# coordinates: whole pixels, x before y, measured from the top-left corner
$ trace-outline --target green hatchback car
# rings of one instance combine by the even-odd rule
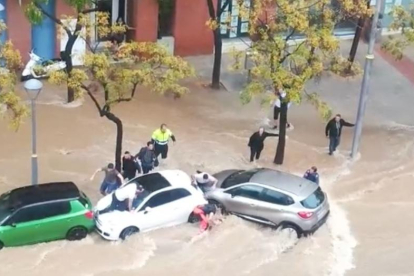
[[[94,229],[94,216],[91,203],[87,196],[72,182],[62,182],[58,183],[49,183],[23,187],[12,190],[0,196],[0,249],[4,247],[25,245],[62,239],[73,240],[79,240],[85,238],[90,231]]]

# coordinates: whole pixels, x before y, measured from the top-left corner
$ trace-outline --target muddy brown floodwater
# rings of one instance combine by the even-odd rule
[[[323,134],[324,125],[310,106],[303,105],[292,109],[290,120],[295,127],[288,135],[286,162],[280,169],[301,175],[310,165],[319,166],[321,175],[321,186],[328,193],[333,212],[327,224],[310,237],[301,239],[297,244],[272,230],[232,217],[199,240],[192,239],[198,230],[196,225],[185,225],[138,235],[123,243],[110,243],[93,234],[79,242],[60,241],[16,248],[5,248],[0,254],[0,275],[38,276],[175,275],[302,275],[353,275],[357,276],[376,275],[414,275],[411,257],[414,253],[413,211],[414,187],[413,183],[414,161],[414,130],[403,126],[377,125],[366,122],[360,160],[352,164],[348,159],[352,130],[344,129],[340,151],[333,158],[326,154],[327,141]],[[125,136],[123,149],[135,152],[149,140],[152,131],[165,121],[179,140],[170,150],[170,158],[161,164],[159,169],[181,169],[189,173],[199,169],[211,172],[232,168],[250,168],[254,166],[274,167],[272,161],[277,139],[268,138],[262,159],[255,165],[248,164],[247,140],[250,134],[267,121],[269,111],[261,110],[257,104],[241,107],[236,96],[228,92],[214,93],[193,86],[194,92],[179,100],[163,98],[147,93],[141,93],[135,101],[118,106],[114,110],[124,122]],[[46,90],[38,101],[38,143],[40,182],[72,180],[96,202],[99,198],[98,190],[100,179],[90,182],[89,178],[95,169],[113,160],[115,126],[99,116],[93,106],[87,101],[80,107],[64,107],[59,104],[62,95]],[[17,133],[8,130],[5,122],[1,120],[0,147],[0,192],[30,183],[30,125],[26,122]]]

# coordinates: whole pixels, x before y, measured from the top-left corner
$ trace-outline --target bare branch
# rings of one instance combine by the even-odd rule
[[[217,17],[220,18],[222,14],[229,5],[230,4],[230,0],[226,0],[225,4],[221,7],[222,8],[218,10]]]
[[[90,9],[86,9],[79,12],[82,14],[86,14],[95,12],[101,10],[98,8],[92,8]]]
[[[94,103],[101,117],[104,116],[103,111],[103,110],[100,105],[96,98],[92,93],[88,87],[86,85],[82,84],[81,86],[87,93]]]

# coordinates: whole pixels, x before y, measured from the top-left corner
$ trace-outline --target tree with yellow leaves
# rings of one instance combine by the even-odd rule
[[[396,37],[392,36],[382,45],[383,49],[389,52],[397,59],[402,59],[404,55],[404,50],[410,46],[414,46],[414,4],[408,9],[402,6],[395,7],[392,13],[394,19],[390,27],[390,29],[395,31],[400,30],[402,31],[402,35]]]
[[[7,115],[11,115],[11,126],[16,129],[20,126],[21,121],[27,114],[27,108],[22,102],[20,97],[16,93],[17,73],[21,66],[21,57],[19,51],[15,49],[11,41],[7,41],[7,42],[0,44],[0,59],[1,63],[0,72],[0,112],[5,111]],[[5,32],[7,28],[3,21],[0,21],[0,33]]]
[[[329,0],[254,0],[251,8],[246,6],[244,1],[239,1],[240,16],[249,17],[249,32],[254,42],[248,51],[250,61],[253,67],[251,71],[252,78],[241,94],[242,103],[248,103],[255,97],[260,96],[264,102],[270,103],[278,98],[281,102],[280,111],[279,140],[274,160],[274,164],[283,164],[284,158],[288,103],[292,102],[298,104],[304,99],[309,100],[318,110],[324,119],[331,116],[331,111],[327,104],[320,99],[317,94],[306,91],[306,84],[311,80],[321,76],[323,71],[330,70],[340,73],[340,69],[348,69],[342,64],[348,61],[344,58],[339,56],[339,43],[334,34],[334,28],[338,20],[343,19],[344,15],[358,18],[370,13],[365,0],[337,0],[334,6]],[[240,61],[244,53],[235,53],[236,61],[235,68],[240,68]]]
[[[73,68],[70,73],[59,71],[53,72],[48,80],[55,84],[62,84],[67,83],[69,89],[73,91],[78,98],[86,94],[93,102],[100,116],[106,118],[115,124],[117,129],[115,153],[115,165],[117,169],[121,170],[121,163],[123,132],[122,120],[112,112],[112,107],[118,103],[131,101],[139,87],[146,87],[160,94],[171,91],[177,98],[187,92],[186,88],[178,84],[179,80],[194,75],[193,68],[180,57],[171,56],[165,48],[156,43],[146,42],[127,42],[120,45],[107,44],[103,50],[92,49],[84,55],[84,66],[80,68]],[[109,24],[109,13],[96,12],[97,27],[99,37],[105,37],[112,31],[126,27],[118,23],[114,25]],[[102,95],[97,94],[100,90]]]

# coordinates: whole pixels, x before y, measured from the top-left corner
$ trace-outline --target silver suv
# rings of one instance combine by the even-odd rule
[[[329,207],[327,196],[317,184],[297,176],[275,170],[267,169],[254,169],[249,171],[239,170],[228,170],[220,172],[214,175],[218,179],[217,188],[207,193],[206,196],[210,203],[215,204],[224,212],[231,213],[246,219],[279,228],[288,230],[290,233],[295,234],[299,237],[305,234],[313,233],[325,222],[329,214]]]

